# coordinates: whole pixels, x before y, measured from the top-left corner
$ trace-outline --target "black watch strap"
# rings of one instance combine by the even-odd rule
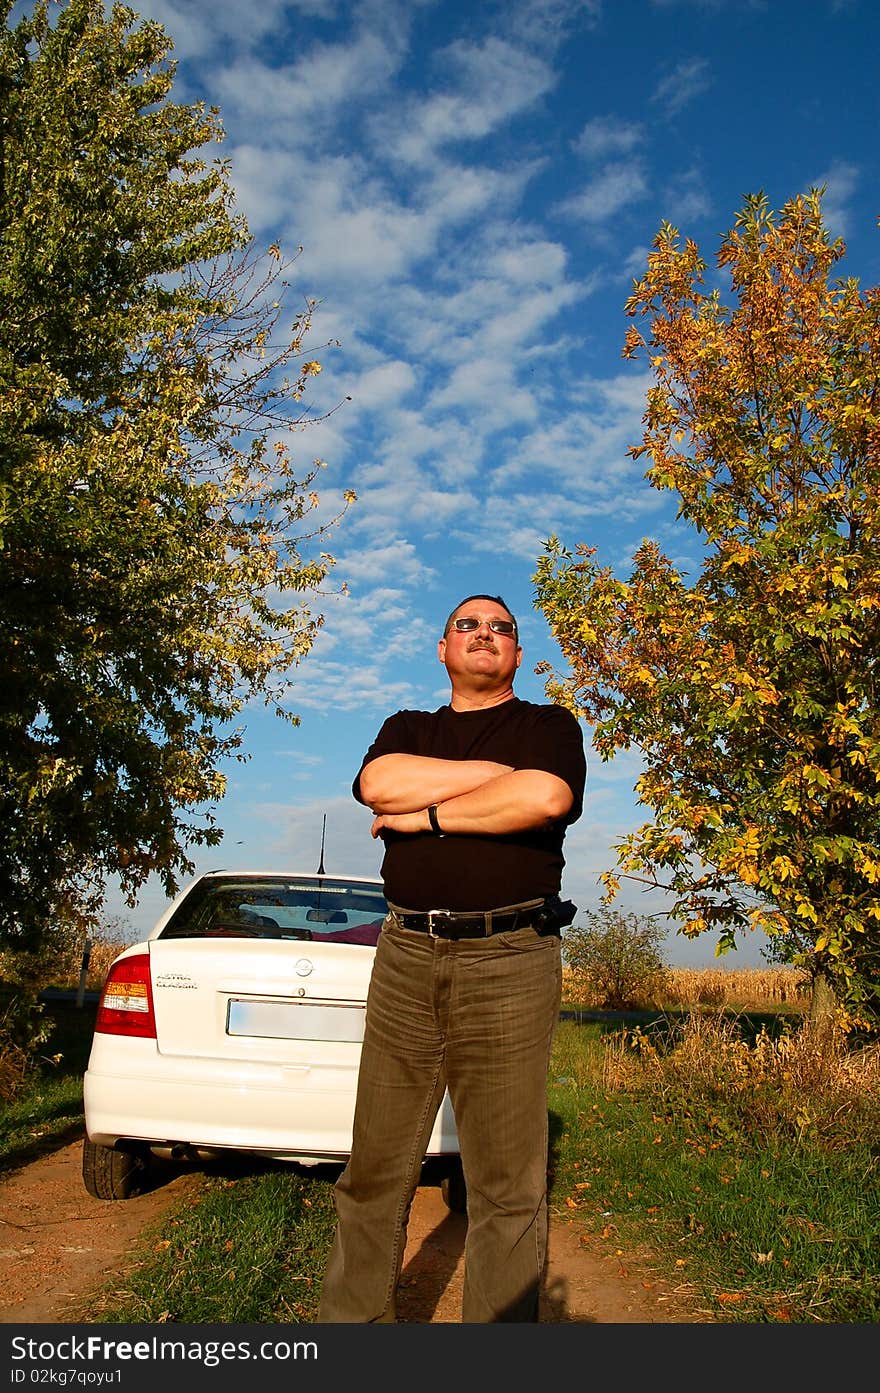
[[[438,820],[437,811],[437,804],[432,804],[427,809],[430,824],[433,832],[442,837],[443,833]]]

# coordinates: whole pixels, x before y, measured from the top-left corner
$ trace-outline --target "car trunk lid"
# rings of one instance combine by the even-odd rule
[[[313,1059],[316,1040],[347,1055],[363,1038],[366,995],[375,952],[372,947],[353,943],[287,940],[159,938],[150,942],[150,964],[159,1053],[296,1063]]]

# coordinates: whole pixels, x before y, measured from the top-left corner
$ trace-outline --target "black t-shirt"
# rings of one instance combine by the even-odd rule
[[[401,710],[386,720],[364,758],[361,768],[382,754],[403,753],[446,759],[495,761],[519,769],[539,769],[563,779],[572,790],[574,802],[565,819],[545,827],[503,835],[450,835],[385,833],[382,873],[388,900],[407,909],[485,910],[559,893],[564,859],[562,849],[566,826],[580,818],[586,771],[583,737],[577,719],[563,706],[536,704],[514,698],[496,706],[473,711],[455,711],[449,704],[436,711]],[[360,769],[352,789],[360,802]]]

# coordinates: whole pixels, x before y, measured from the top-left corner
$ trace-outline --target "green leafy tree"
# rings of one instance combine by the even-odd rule
[[[837,999],[877,1001],[880,978],[880,545],[880,291],[830,277],[845,248],[824,226],[820,190],[773,210],[762,195],[751,197],[720,245],[718,267],[729,274],[732,304],[704,286],[705,265],[695,244],[664,223],[626,308],[635,321],[626,338],[625,356],[647,355],[654,375],[635,458],[648,457],[651,484],[679,495],[679,516],[695,528],[705,549],[700,574],[692,582],[649,540],[639,548],[628,581],[597,565],[594,548],[582,545],[572,554],[551,538],[536,575],[538,600],[570,666],[568,676],[550,681],[551,689],[595,724],[594,743],[603,760],[636,746],[645,760],[636,793],[653,817],[618,844],[618,866],[605,876],[609,897],[616,892],[619,871],[671,890],[683,933],[719,932],[718,951],[734,948],[739,931],[764,930],[781,960],[803,963],[814,977],[814,1013],[827,1014]]]
[[[241,708],[256,698],[296,722],[285,706],[293,667],[308,652],[322,617],[310,610],[332,563],[322,535],[338,518],[315,523],[317,460],[298,473],[289,453],[293,434],[309,420],[299,402],[320,365],[302,349],[315,301],[305,301],[289,329],[281,329],[288,266],[276,246],[259,255],[235,204],[227,167],[212,149],[224,134],[216,110],[172,101],[171,42],[159,26],[116,4],[107,14],[100,0],[35,1],[27,17],[11,25],[11,0],[0,0],[5,29],[0,38],[0,569],[3,678],[0,688],[0,942],[31,953],[98,910],[108,874],[118,874],[130,901],[149,874],[158,872],[169,894],[191,866],[188,848],[220,840],[215,808],[224,791],[223,760],[242,757]]]
[[[604,908],[586,913],[585,921],[566,930],[563,937],[563,951],[566,962],[576,976],[584,978],[601,1009],[626,1010],[658,1002],[669,982],[661,946],[665,938],[664,928],[634,913],[624,913]]]

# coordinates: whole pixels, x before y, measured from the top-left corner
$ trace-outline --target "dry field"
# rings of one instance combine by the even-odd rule
[[[804,974],[793,968],[769,967],[756,969],[726,970],[715,968],[670,968],[666,970],[661,990],[638,1004],[650,1007],[676,1007],[699,1006],[755,1010],[784,1007],[796,1010],[805,1009],[809,1000],[809,982]],[[90,947],[85,987],[89,991],[100,991],[111,962],[126,945],[122,940],[95,938]],[[82,945],[71,948],[61,960],[55,959],[45,971],[46,983],[75,991],[79,987],[83,961]],[[587,979],[568,968],[563,969],[563,997],[566,1002],[587,1008],[599,1005]],[[4,955],[0,952],[0,980],[4,975]]]
[[[88,991],[99,991],[103,985],[108,970],[115,957],[129,944],[119,941],[105,941],[97,938],[90,946],[85,986]],[[72,988],[78,988],[83,962],[83,954],[81,948],[70,952],[60,969],[61,979],[57,985]]]
[[[725,970],[714,968],[670,968],[666,970],[661,988],[638,1003],[647,1007],[687,1007],[698,1006],[752,1010],[788,1008],[797,1011],[808,1007],[810,990],[809,981],[803,972],[792,967],[769,967],[755,969]],[[565,1001],[588,1008],[599,1004],[585,975],[563,968],[563,996]]]
[[[809,1003],[809,982],[803,973],[792,968],[768,967],[760,969],[726,970],[714,968],[672,968],[667,971],[661,1004],[665,1006],[699,1006],[751,1009],[785,1006],[802,1009]],[[121,942],[96,940],[91,947],[86,984],[87,990],[100,990],[111,962],[126,945]],[[591,1006],[589,986],[575,981],[575,975],[565,968],[563,975],[563,993],[566,1000],[585,1006]],[[65,985],[75,989],[79,982],[82,963],[81,951],[71,952],[62,970]]]
[[[724,970],[716,968],[670,968],[666,972],[660,1006],[698,1006],[756,1009],[784,1006],[802,1009],[809,1003],[809,982],[804,974],[792,968],[769,967],[760,969]],[[91,947],[86,984],[88,990],[99,990],[112,961],[125,943],[96,940]],[[591,1005],[589,984],[576,980],[576,974],[565,968],[563,975],[563,993],[566,1000],[585,1006]],[[79,981],[82,959],[80,952],[72,952],[63,968],[65,984],[75,988]]]

